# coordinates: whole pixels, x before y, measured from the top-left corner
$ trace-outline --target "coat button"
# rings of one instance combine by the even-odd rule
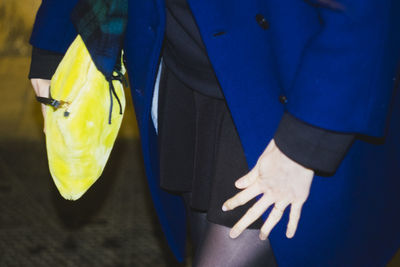
[[[269,29],[269,24],[268,22],[262,14],[257,14],[255,18],[260,27],[265,30],[268,29]]]
[[[284,95],[280,95],[279,98],[280,103],[285,104],[288,102],[287,97]]]

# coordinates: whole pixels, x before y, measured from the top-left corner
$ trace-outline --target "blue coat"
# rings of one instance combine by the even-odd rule
[[[296,235],[292,240],[285,237],[287,214],[272,232],[270,238],[279,266],[384,266],[400,245],[400,103],[396,78],[400,56],[400,0],[337,0],[344,9],[334,10],[319,5],[317,1],[287,0],[188,0],[197,22],[210,59],[225,95],[242,143],[249,167],[253,167],[262,152],[271,139],[285,110],[307,123],[330,130],[360,134],[333,177],[315,176],[309,198],[305,205]],[[158,183],[158,171],[156,133],[150,118],[151,102],[165,28],[165,3],[161,0],[130,0],[125,50],[133,100],[140,131],[145,167],[154,204],[168,241],[178,259],[184,258],[185,229],[184,210],[180,199],[160,190]],[[77,0],[43,0],[34,27],[31,42],[36,47],[61,52],[65,51],[76,35],[68,15]],[[286,104],[279,103],[280,95],[285,95],[288,100]],[[264,16],[266,21],[256,20],[257,13]]]

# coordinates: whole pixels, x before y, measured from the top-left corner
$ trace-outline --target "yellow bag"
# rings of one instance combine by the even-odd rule
[[[125,99],[123,87],[121,80],[125,71],[123,64],[120,72],[112,74],[121,79],[112,81],[113,89],[101,72],[99,72],[92,60],[79,34],[68,50],[58,67],[51,81],[49,98],[59,103],[52,106],[46,106],[46,142],[49,166],[52,177],[60,193],[65,199],[74,200],[79,199],[101,175],[109,156],[120,127],[125,107]]]

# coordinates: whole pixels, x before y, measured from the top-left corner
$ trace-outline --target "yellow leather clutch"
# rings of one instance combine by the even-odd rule
[[[98,71],[89,54],[79,34],[67,51],[51,80],[49,99],[53,100],[53,105],[47,105],[45,118],[46,124],[46,143],[49,167],[53,180],[60,193],[65,199],[74,200],[80,198],[101,175],[108,159],[119,130],[122,120],[125,107],[125,96],[121,80],[125,71],[122,61],[120,70],[113,73],[115,79],[107,80],[102,73]]]

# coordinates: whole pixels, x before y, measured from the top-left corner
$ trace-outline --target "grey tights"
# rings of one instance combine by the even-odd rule
[[[272,267],[277,266],[272,249],[268,240],[262,241],[259,238],[259,229],[246,229],[237,239],[230,239],[229,234],[230,228],[225,226],[212,223],[208,221],[206,213],[193,210],[188,208],[189,229],[191,237],[194,257],[193,262],[194,267]],[[184,197],[187,207],[188,207],[188,198],[187,196]]]

